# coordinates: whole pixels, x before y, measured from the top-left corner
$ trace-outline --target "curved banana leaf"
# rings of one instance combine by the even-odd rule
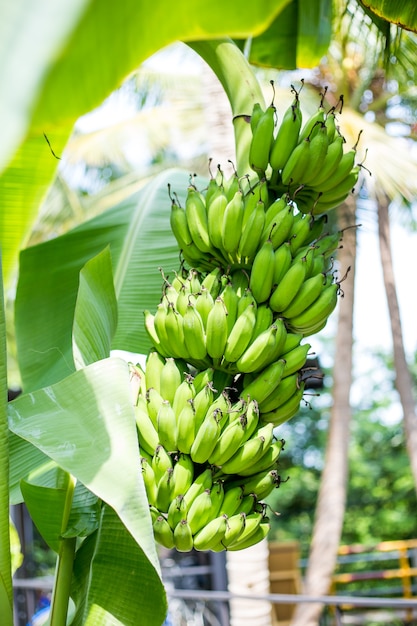
[[[18,356],[24,391],[30,391],[43,387],[64,378],[75,369],[72,353],[72,333],[80,270],[91,258],[109,246],[114,273],[114,282],[119,311],[117,329],[111,347],[135,353],[147,353],[150,343],[145,332],[143,310],[154,310],[161,297],[163,279],[157,267],[162,267],[169,276],[179,269],[179,249],[170,228],[169,216],[171,204],[167,188],[169,182],[183,204],[190,176],[179,170],[167,170],[154,179],[144,188],[111,209],[60,237],[27,249],[21,253],[19,281],[17,287],[15,315]],[[201,187],[207,184],[202,180]]]
[[[191,9],[188,0],[177,0],[174,12],[168,0],[157,0],[151,3],[126,0],[122,3],[115,3],[110,0],[64,0],[58,4],[52,0],[42,0],[29,4],[24,0],[17,0],[12,3],[0,3],[0,108],[3,130],[0,151],[0,216],[8,216],[4,220],[0,218],[0,245],[3,251],[5,281],[7,285],[15,267],[17,254],[34,218],[37,205],[46,191],[45,183],[52,178],[57,163],[45,141],[44,132],[50,141],[53,151],[59,156],[77,118],[100,104],[135,69],[151,55],[172,42],[225,37],[247,37],[262,32],[282,8],[283,0],[260,0],[252,5],[250,11],[241,11],[241,3],[235,0],[229,2],[196,0]],[[38,160],[37,145],[49,152],[49,161]],[[19,153],[13,158],[20,145]]]
[[[360,0],[360,4],[374,12],[378,16],[405,29],[415,32],[417,32],[417,6],[414,0]]]
[[[75,308],[72,339],[74,361],[78,370],[94,362],[110,356],[111,342],[117,326],[117,304],[114,289],[110,253],[107,248],[87,262],[80,272],[80,281]]]
[[[0,610],[5,626],[11,626],[13,621],[12,614],[13,599],[12,584],[12,569],[10,549],[9,495],[8,481],[9,471],[9,451],[7,405],[7,369],[6,346],[6,330],[1,261],[0,255]]]
[[[156,573],[144,568],[139,548],[113,511],[110,507],[104,505],[100,522],[100,531],[85,540],[76,554],[74,565],[74,581],[72,594],[77,606],[77,613],[70,626],[134,626],[141,624],[149,626],[161,626],[167,611],[166,597],[160,594],[160,581]]]
[[[327,51],[332,37],[332,0],[311,0],[307,3],[300,0],[291,0],[284,9],[274,20],[267,30],[251,40],[249,56],[249,63],[266,67],[282,69],[309,68],[316,66]]]
[[[139,452],[133,407],[131,397],[128,366],[122,359],[111,358],[100,361],[74,373],[56,384],[19,397],[9,404],[9,428],[18,436],[28,441],[57,463],[62,469],[71,474],[99,498],[108,503],[118,514],[126,527],[154,567],[158,568],[147,499],[139,470]]]

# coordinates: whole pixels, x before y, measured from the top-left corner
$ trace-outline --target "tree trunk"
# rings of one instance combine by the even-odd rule
[[[394,363],[396,378],[395,386],[398,391],[403,412],[404,425],[407,449],[409,456],[416,490],[417,492],[417,420],[412,385],[412,381],[406,358],[403,339],[399,307],[395,283],[391,250],[389,210],[389,202],[387,197],[378,198],[378,220],[380,252],[384,283],[387,299],[392,335]]]
[[[341,275],[350,266],[347,282],[342,284],[344,296],[339,302],[339,312],[333,371],[333,387],[332,391],[333,403],[330,416],[329,433],[326,449],[324,467],[321,479],[307,570],[303,583],[303,593],[313,596],[328,594],[331,584],[331,578],[335,568],[339,544],[342,531],[346,500],[348,469],[348,452],[351,412],[350,401],[350,392],[352,376],[353,312],[356,245],[356,228],[350,228],[344,232],[343,247],[338,254]],[[318,603],[298,604],[290,626],[317,626],[323,605]],[[355,200],[352,196],[338,210],[340,229],[355,225]]]

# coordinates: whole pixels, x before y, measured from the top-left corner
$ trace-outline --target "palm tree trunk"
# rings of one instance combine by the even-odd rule
[[[344,298],[339,301],[338,325],[335,346],[335,357],[333,371],[333,405],[331,409],[329,434],[326,448],[324,468],[321,479],[310,551],[307,569],[303,583],[303,593],[314,596],[327,594],[331,586],[331,580],[335,567],[342,529],[345,509],[348,471],[348,450],[351,418],[350,393],[352,378],[352,353],[354,289],[356,245],[356,228],[350,228],[344,232],[343,246],[338,255],[341,271],[351,267],[347,283],[343,283]],[[290,626],[317,626],[323,605],[318,603],[298,604]],[[343,229],[354,224],[355,216],[355,201],[353,196],[338,209],[339,227]]]
[[[403,339],[399,307],[395,283],[391,250],[390,233],[389,206],[388,197],[378,198],[378,223],[380,252],[384,283],[387,299],[392,335],[394,363],[396,378],[395,384],[398,391],[403,412],[404,425],[407,449],[409,456],[416,490],[417,492],[417,419],[413,394],[411,377],[406,358]]]

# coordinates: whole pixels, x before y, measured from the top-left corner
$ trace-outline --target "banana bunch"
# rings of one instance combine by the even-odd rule
[[[340,111],[344,102],[342,98],[337,105],[326,112],[323,103],[325,93],[323,94],[317,111],[303,123],[298,92],[292,87],[294,100],[284,113],[281,123],[276,130],[271,112],[271,104],[264,112],[258,105],[254,106],[251,117],[252,139],[250,147],[250,166],[259,174],[266,175],[270,172],[271,187],[278,193],[287,192],[296,203],[300,212],[315,215],[319,215],[341,204],[347,197],[356,184],[359,176],[360,166],[355,164],[356,152],[356,144],[351,150],[345,150],[345,139],[341,134],[337,125],[336,110],[340,104]]]
[[[224,386],[220,392],[214,389],[214,369],[210,368],[192,375],[172,357],[164,358],[152,350],[147,357],[145,372],[138,366],[131,365],[132,388],[136,396],[135,405],[136,422],[139,435],[142,474],[152,516],[155,539],[167,548],[175,547],[178,551],[240,549],[250,546],[265,537],[270,526],[261,499],[266,497],[281,482],[276,466],[284,441],[275,439],[273,423],[261,421],[257,402],[249,399],[233,401],[228,387]]]
[[[178,550],[239,550],[256,543],[267,535],[269,526],[264,499],[282,482],[277,467],[284,442],[275,436],[275,429],[297,413],[305,392],[305,368],[311,345],[304,339],[322,330],[342,294],[341,282],[333,260],[342,244],[343,231],[329,232],[326,212],[343,201],[358,179],[359,166],[355,165],[356,149],[344,152],[345,141],[338,130],[336,108],[326,112],[323,105],[303,124],[298,92],[293,88],[293,101],[276,129],[276,107],[255,105],[250,120],[252,139],[248,154],[252,175],[239,176],[236,171],[227,179],[219,166],[204,190],[199,190],[191,177],[183,208],[171,190],[171,227],[182,253],[180,268],[171,279],[162,273],[162,294],[154,312],[144,310],[145,328],[152,345],[144,369],[131,365],[131,379],[143,477],[157,542]]]

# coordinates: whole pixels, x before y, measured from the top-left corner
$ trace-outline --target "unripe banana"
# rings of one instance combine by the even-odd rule
[[[283,317],[289,320],[293,317],[299,315],[317,299],[321,293],[324,287],[324,277],[322,274],[318,274],[307,279],[301,286],[298,292],[291,302],[289,306],[285,309],[282,312]]]
[[[191,449],[195,436],[195,412],[192,401],[190,399],[177,415],[177,447],[179,451],[186,454],[190,454]]]
[[[310,143],[309,158],[309,164],[308,168],[305,172],[303,179],[303,184],[308,185],[315,180],[316,175],[320,172],[325,160],[329,144],[327,129],[324,123],[319,123],[317,131],[311,139]]]
[[[244,209],[243,194],[239,189],[228,203],[225,210],[222,223],[222,249],[228,254],[230,259],[235,261],[242,230]]]
[[[159,443],[159,438],[158,433],[149,416],[146,410],[144,410],[142,406],[138,405],[134,407],[136,424],[139,436],[139,446],[149,454],[153,455],[155,450]]]
[[[258,459],[262,456],[264,449],[263,447],[265,439],[261,436],[257,436],[249,439],[240,445],[238,449],[229,460],[222,464],[221,469],[223,474],[239,474],[240,470],[244,470],[246,468],[255,464]]]
[[[315,256],[324,255],[325,258],[327,258],[333,254],[339,247],[342,240],[342,232],[338,231],[334,233],[330,233],[326,234],[318,239],[315,243]]]
[[[309,186],[313,189],[323,193],[334,188],[345,180],[351,171],[355,164],[356,150],[352,149],[342,155],[337,167],[332,174],[327,177],[327,179],[316,186],[314,183]]]
[[[236,479],[235,483],[241,485],[243,490],[244,496],[252,494],[255,494],[259,500],[267,497],[274,489],[280,485],[281,479],[276,470],[270,470],[266,472],[262,471],[248,477],[243,477]]]
[[[221,359],[223,355],[228,335],[227,312],[225,305],[222,298],[219,297],[215,300],[214,305],[207,318],[206,337],[206,345],[208,353],[212,359]]]
[[[157,416],[160,408],[164,399],[160,393],[153,387],[149,387],[146,393],[146,410],[152,422],[156,429],[158,428],[157,420]]]
[[[207,355],[206,340],[205,332],[202,318],[198,312],[195,305],[189,303],[186,311],[183,317],[184,339],[187,352],[191,361],[201,361],[203,362]]]
[[[284,440],[275,440],[266,450],[261,458],[257,460],[256,464],[250,467],[245,470],[241,470],[240,473],[241,476],[249,476],[259,472],[266,472],[271,470],[276,467],[279,456],[284,445]],[[270,425],[274,427],[273,423]]]
[[[162,403],[157,415],[158,432],[159,442],[168,452],[177,451],[177,428],[176,417],[169,400],[164,400]]]
[[[231,421],[224,429],[219,437],[211,455],[209,456],[208,461],[211,465],[221,466],[233,456],[245,439],[246,429],[246,421],[244,417]]]
[[[276,427],[287,421],[297,414],[304,393],[305,383],[301,381],[297,389],[290,398],[278,407],[270,412],[262,413],[262,420],[272,423]],[[267,497],[265,495],[258,497]]]
[[[149,504],[155,507],[156,501],[157,491],[157,487],[155,475],[153,469],[151,465],[145,457],[141,457],[141,463],[142,475],[145,488]]]
[[[271,240],[269,238],[262,246],[255,255],[250,276],[249,286],[253,296],[258,304],[260,304],[268,299],[271,293],[273,283],[275,263],[274,262],[274,248]]]
[[[318,299],[299,315],[292,318],[290,326],[295,332],[302,332],[305,336],[306,329],[325,321],[336,307],[338,294],[340,288],[338,283],[332,283],[323,289]]]
[[[184,494],[178,494],[172,501],[169,507],[167,514],[167,520],[171,528],[171,529],[175,529],[176,525],[183,519],[186,519],[188,510],[187,505]]]
[[[213,251],[208,231],[208,224],[207,211],[203,197],[192,184],[188,187],[185,205],[185,211],[188,227],[194,243],[201,252],[206,253]]]
[[[278,385],[259,405],[259,411],[262,416],[266,413],[272,411],[280,406],[296,393],[299,387],[299,373],[298,371],[281,379]]]
[[[195,439],[191,447],[190,456],[195,463],[206,463],[212,453],[220,435],[221,430],[218,419],[218,415],[215,413],[208,413],[198,430],[196,434]]]
[[[320,105],[316,112],[306,121],[300,133],[299,138],[299,142],[301,142],[314,134],[314,130],[318,130],[318,125],[325,122],[325,111],[321,102]]]
[[[261,116],[255,127],[249,149],[249,163],[253,170],[260,174],[265,173],[269,163],[269,158],[270,148],[273,140],[275,117],[275,107],[271,104]]]
[[[183,322],[182,316],[176,311],[172,305],[169,305],[165,320],[165,329],[171,352],[170,351],[170,356],[176,358],[185,358],[189,355],[186,352],[184,337]]]
[[[244,198],[244,214],[242,228],[245,228],[249,219],[254,212],[259,203],[264,209],[264,214],[270,204],[269,193],[269,182],[266,177],[262,177],[258,182],[245,193]]]
[[[237,367],[240,372],[247,373],[260,371],[270,363],[276,347],[276,335],[279,327],[275,324],[272,324],[268,329],[256,337],[236,363]]]
[[[273,322],[273,315],[269,305],[265,303],[258,306],[256,312],[256,320],[254,329],[253,334],[253,340],[262,332],[269,328]]]
[[[260,245],[265,223],[265,211],[263,201],[258,201],[253,211],[249,217],[246,224],[243,228],[238,247],[238,257],[246,263],[252,261]]]
[[[294,257],[302,246],[305,245],[305,241],[309,239],[313,221],[311,217],[303,214],[299,214],[294,220],[293,228],[292,228],[289,239],[291,252]]]
[[[283,169],[290,155],[298,143],[299,134],[302,122],[302,115],[297,92],[295,98],[290,107],[286,110],[284,114],[276,136],[270,151],[270,164],[273,169],[278,171]]]
[[[159,443],[154,452],[151,462],[152,468],[154,472],[156,483],[159,483],[159,481],[168,469],[173,469],[173,465],[172,458],[161,444]]]
[[[229,489],[226,488],[225,491],[223,501],[218,515],[225,515],[229,518],[237,513],[242,503],[243,497],[243,490],[241,486],[236,486]]]
[[[147,356],[146,363],[145,373],[146,377],[146,383],[147,389],[152,388],[156,389],[157,392],[160,393],[160,378],[162,369],[165,364],[165,359],[155,350],[150,350]]]
[[[322,193],[318,200],[313,207],[312,212],[314,215],[318,215],[341,204],[354,189],[358,179],[359,173],[359,166],[353,168],[351,172],[339,183],[334,187]]]
[[[263,519],[263,513],[259,512],[255,512],[245,516],[245,526],[237,541],[228,545],[227,548],[228,550],[232,550],[234,545],[238,543],[243,545],[243,542],[246,542],[256,531],[259,527]]]
[[[213,514],[214,509],[210,489],[203,490],[203,492],[196,496],[189,506],[187,518],[189,526],[192,533],[194,535],[209,522],[212,518],[217,516],[217,512]]]
[[[174,395],[172,405],[175,415],[178,416],[183,408],[193,402],[195,395],[195,390],[193,382],[193,379],[191,375],[186,375],[184,379],[178,387]]]
[[[268,534],[270,529],[270,525],[269,521],[262,521],[256,531],[245,539],[239,537],[236,541],[227,548],[229,551],[233,551],[246,549],[255,545],[265,539]]]
[[[204,288],[208,290],[213,298],[214,299],[219,295],[221,287],[222,281],[222,271],[220,267],[216,267],[206,274],[203,279],[199,291]]]
[[[288,159],[282,171],[282,181],[283,185],[288,186],[292,184],[295,185],[299,185],[304,184],[304,177],[305,173],[308,169],[310,156],[310,140],[308,137],[302,140],[294,149]]]
[[[281,359],[270,364],[257,375],[251,383],[244,387],[240,393],[240,397],[244,399],[249,398],[256,401],[259,405],[274,391],[281,381],[285,366],[285,361]]]
[[[257,304],[255,299],[249,287],[247,287],[241,296],[238,300],[237,319],[242,315],[246,308],[250,307],[254,307],[256,313]]]
[[[243,532],[245,528],[246,522],[246,513],[238,513],[228,518],[227,528],[225,533],[220,543],[223,547],[223,549],[228,549],[228,546],[236,542],[236,541]]]
[[[153,530],[154,536],[156,541],[163,546],[168,549],[172,549],[175,545],[173,532],[168,522],[163,515],[159,515],[153,523]]]
[[[189,525],[186,519],[182,519],[177,525],[174,530],[173,537],[174,535],[174,544],[177,551],[182,552],[190,552],[193,547],[193,538],[191,530]]]
[[[319,188],[321,184],[325,182],[335,172],[338,167],[343,154],[343,145],[345,142],[344,138],[338,133],[333,141],[329,144],[326,156],[321,169],[316,175],[311,184],[315,189]]]
[[[293,224],[294,218],[294,208],[292,203],[288,201],[287,195],[286,194],[272,204],[271,204],[265,216],[265,223],[261,239],[262,244],[269,238],[272,242],[274,250],[275,250],[289,238]]]
[[[250,123],[252,134],[254,133],[257,126],[260,120],[264,113],[264,109],[262,107],[260,103],[255,103],[253,107],[251,116],[250,117]]]
[[[168,357],[166,360],[161,372],[160,381],[161,394],[165,401],[166,400],[172,405],[176,392],[182,381],[182,374],[180,370],[177,366],[174,358]]]
[[[269,305],[273,311],[281,313],[286,309],[295,298],[304,282],[306,274],[306,260],[303,258],[298,261],[293,262],[273,292],[269,300]]]
[[[172,500],[172,494],[171,481],[173,472],[173,468],[168,468],[162,476],[159,481],[157,486],[156,503],[157,508],[163,513],[167,513],[169,507]]]
[[[227,339],[224,352],[224,357],[226,361],[233,363],[241,356],[251,341],[256,323],[256,307],[252,302],[242,313],[237,319]]]
[[[224,214],[228,203],[227,196],[223,189],[207,204],[208,228],[208,234],[213,245],[220,250],[222,249],[222,226]]]
[[[275,250],[274,257],[274,270],[273,285],[278,285],[290,267],[293,259],[291,252],[290,242],[284,242]]]
[[[223,538],[227,529],[227,515],[222,515],[210,520],[201,530],[199,530],[194,537],[194,548],[199,551],[212,550]]]
[[[161,342],[159,335],[155,326],[155,317],[149,310],[145,310],[144,313],[145,326],[145,330],[150,340],[152,345],[158,352],[161,356],[169,356],[169,349],[167,345],[163,345],[163,342]]]
[[[229,334],[237,318],[237,314],[239,298],[238,294],[231,281],[232,280],[228,280],[223,290],[221,291],[220,296],[223,301],[227,311],[227,320],[228,334]]]
[[[303,368],[307,359],[307,356],[311,348],[311,344],[305,343],[307,344],[301,344],[294,348],[288,352],[282,355],[282,359],[285,361],[285,365],[283,374],[283,378],[291,375]]]
[[[178,455],[178,456],[174,465],[171,481],[171,495],[173,499],[180,494],[185,494],[193,482],[194,474],[194,464],[189,455],[182,453]]]
[[[193,243],[193,239],[190,232],[188,225],[186,214],[184,209],[177,204],[174,201],[171,205],[170,223],[171,229],[177,241],[180,248],[182,249]]]
[[[201,318],[203,322],[204,329],[206,329],[208,316],[214,305],[214,300],[211,294],[206,288],[202,288],[200,293],[195,301],[195,307]]]
[[[213,385],[211,381],[208,381],[207,383],[196,395],[193,402],[195,428],[198,429],[206,416],[210,407],[213,403],[214,397]]]

